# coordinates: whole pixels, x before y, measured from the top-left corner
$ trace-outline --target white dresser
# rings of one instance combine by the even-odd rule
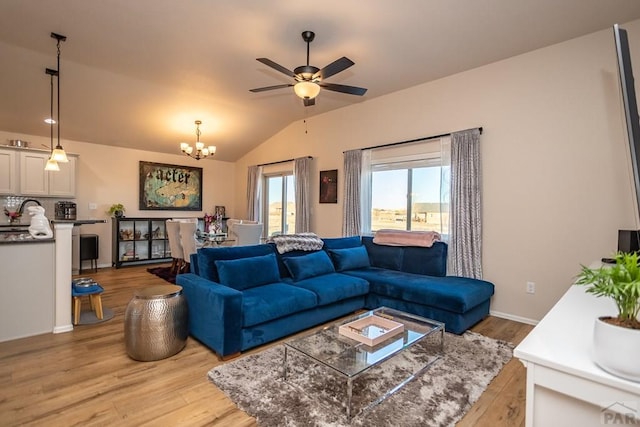
[[[592,335],[595,318],[606,315],[614,315],[618,312],[613,302],[608,298],[598,298],[585,292],[585,287],[573,285],[525,339],[514,349],[514,355],[521,360],[527,369],[526,402],[526,426],[577,426],[630,425],[628,416],[635,415],[640,419],[640,383],[626,380],[614,376],[599,368],[592,360]],[[638,354],[628,356],[638,358]]]

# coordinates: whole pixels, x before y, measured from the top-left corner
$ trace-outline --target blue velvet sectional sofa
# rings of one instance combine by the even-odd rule
[[[431,247],[405,247],[376,245],[372,237],[352,237],[323,239],[323,249],[315,251],[291,251],[280,255],[273,244],[233,247],[203,248],[191,257],[191,273],[177,275],[177,284],[182,286],[188,304],[190,334],[224,358],[362,309],[370,309],[385,306],[444,322],[448,331],[459,334],[488,315],[494,285],[486,281],[459,277],[446,276],[447,244],[438,241]]]

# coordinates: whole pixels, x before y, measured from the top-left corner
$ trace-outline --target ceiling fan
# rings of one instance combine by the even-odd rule
[[[292,71],[274,62],[267,58],[257,58],[258,61],[286,75],[294,78],[294,83],[276,85],[249,90],[254,93],[294,86],[295,94],[303,99],[304,106],[310,106],[315,105],[315,98],[319,93],[321,87],[332,91],[361,96],[365,94],[367,89],[358,87],[324,82],[325,79],[338,73],[354,65],[354,62],[346,57],[340,58],[321,69],[309,64],[309,50],[310,44],[314,39],[315,33],[311,31],[305,31],[301,33],[303,39],[307,44],[307,64],[302,66],[297,67]]]

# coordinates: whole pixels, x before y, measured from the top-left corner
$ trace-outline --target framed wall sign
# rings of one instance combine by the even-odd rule
[[[202,178],[203,172],[202,168],[139,161],[139,210],[173,210],[196,211],[202,210]]]
[[[320,171],[320,190],[319,203],[337,203],[337,170],[329,170],[325,171]]]

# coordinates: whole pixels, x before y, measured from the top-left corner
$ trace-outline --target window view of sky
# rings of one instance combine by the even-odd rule
[[[408,186],[407,174],[408,170],[399,170],[381,171],[373,173],[372,184],[372,208],[377,209],[405,209],[407,202],[407,184]],[[440,167],[430,167],[428,168],[418,168],[413,170],[413,202],[431,202],[436,203],[440,201]]]

